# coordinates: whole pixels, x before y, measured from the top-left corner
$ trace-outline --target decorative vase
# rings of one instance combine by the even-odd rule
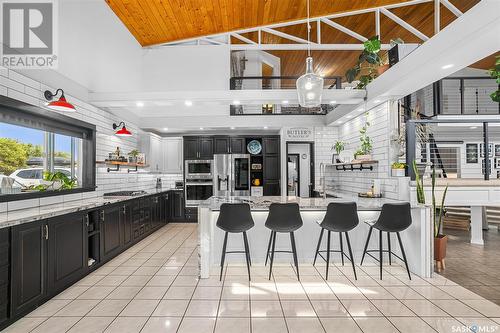
[[[381,75],[390,68],[390,65],[388,64],[384,64],[386,65],[382,65],[377,68],[377,74],[380,76]]]
[[[439,273],[441,269],[445,269],[445,261],[447,245],[448,238],[447,235],[438,235],[438,236],[434,238],[434,259],[436,262],[436,268]]]
[[[392,171],[392,176],[395,177],[404,177],[405,175],[405,169],[391,169]]]

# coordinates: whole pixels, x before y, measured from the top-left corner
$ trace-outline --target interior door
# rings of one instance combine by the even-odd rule
[[[287,170],[288,174],[287,185],[287,191],[289,196],[300,196],[300,162],[298,154],[288,154],[287,161]]]

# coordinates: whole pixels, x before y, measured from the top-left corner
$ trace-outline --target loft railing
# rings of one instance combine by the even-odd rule
[[[325,115],[335,109],[336,105],[330,104],[323,104],[319,107],[313,108],[304,108],[299,105],[287,104],[263,104],[261,105],[230,105],[230,115],[233,116],[265,115]]]
[[[246,76],[242,77],[230,77],[230,89],[235,90],[260,89],[264,90],[271,89],[296,89],[296,81],[300,76]],[[323,77],[324,81],[324,89],[342,89],[342,77],[338,76],[330,76],[328,77]]]
[[[415,180],[415,174],[412,167],[413,161],[416,161],[420,173],[428,172],[433,169],[440,178],[482,179],[487,180],[500,178],[500,119],[477,120],[463,119],[446,120],[440,119],[427,119],[425,120],[406,120],[406,162],[408,166],[407,172],[411,179]]]
[[[449,77],[434,83],[433,89],[434,99],[434,115],[496,115],[500,114],[500,103],[491,101],[490,94],[500,88],[495,79],[484,77]]]

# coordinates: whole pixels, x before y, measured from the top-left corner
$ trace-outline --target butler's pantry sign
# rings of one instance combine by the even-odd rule
[[[284,129],[284,133],[285,141],[313,141],[314,139],[314,131],[312,127],[294,127],[292,128],[286,128]]]

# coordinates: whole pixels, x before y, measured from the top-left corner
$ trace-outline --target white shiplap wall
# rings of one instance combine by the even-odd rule
[[[390,176],[390,164],[391,148],[390,141],[393,119],[390,113],[396,111],[389,102],[382,104],[368,112],[368,119],[371,124],[368,128],[367,134],[373,141],[372,159],[379,161],[378,165],[375,165],[373,171],[368,170],[358,171],[340,171],[331,166],[326,168],[326,187],[343,190],[356,193],[361,192],[365,192],[370,189],[373,179],[380,179],[382,184],[381,187],[384,197],[391,198],[398,198],[400,195],[398,185],[401,179]],[[339,130],[338,139],[346,143],[345,149],[354,152],[360,147],[360,135],[359,131],[363,126],[367,117],[363,114],[339,126]]]
[[[108,173],[104,167],[97,168],[96,191],[79,194],[75,194],[38,199],[18,201],[7,204],[0,204],[0,211],[19,209],[57,203],[102,195],[106,192],[125,190],[146,190],[155,188],[156,177],[162,178],[163,188],[171,188],[176,180],[182,180],[182,174],[152,174],[143,170],[137,173],[128,173],[126,169],[116,172]],[[68,101],[75,105],[77,112],[65,115],[96,125],[97,137],[97,143],[96,160],[104,160],[108,153],[119,147],[122,152],[126,153],[138,147],[138,137],[141,132],[135,124],[127,122],[127,128],[135,134],[131,137],[123,138],[115,136],[111,125],[122,120],[107,112],[66,94]],[[50,87],[6,68],[0,67],[0,94],[34,105],[43,106],[45,102],[43,91],[48,90],[55,91],[57,87]]]

